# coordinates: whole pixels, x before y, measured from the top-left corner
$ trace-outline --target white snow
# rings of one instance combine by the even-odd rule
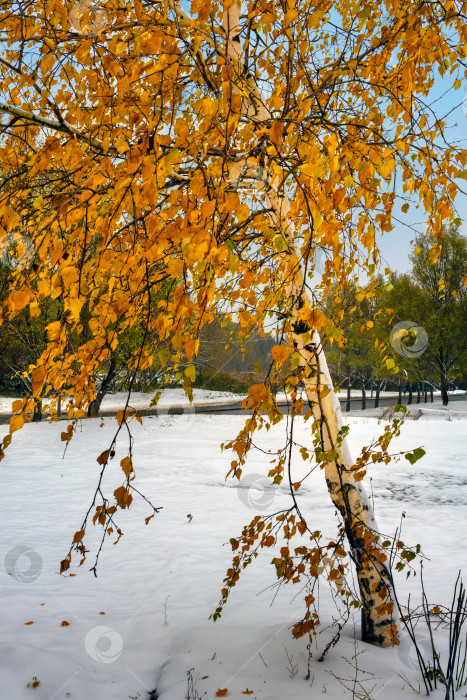
[[[221,402],[238,402],[242,397],[231,392],[213,391],[205,389],[195,389],[193,391],[193,403],[198,405],[201,404],[213,404]],[[158,408],[169,408],[175,406],[189,406],[189,400],[182,388],[167,388],[162,391],[158,404]],[[116,392],[111,394],[107,394],[104,398],[101,405],[102,410],[118,410],[126,405],[127,397],[127,392]],[[148,408],[156,392],[149,393],[141,392],[132,392],[129,405],[135,409]],[[0,397],[0,413],[10,413],[13,400],[15,399],[8,397]]]
[[[203,389],[195,389],[193,391],[193,402],[195,405],[206,404],[212,404],[232,401],[237,402],[243,397],[229,392],[214,391]],[[166,408],[174,406],[189,406],[189,400],[182,388],[173,388],[171,389],[164,389],[157,404],[158,408]],[[109,394],[104,397],[102,404],[102,410],[119,409],[125,405],[127,396],[126,392],[118,392],[113,394]],[[132,392],[131,396],[130,405],[135,408],[143,408],[148,407],[155,393]]]
[[[224,575],[233,557],[228,543],[257,512],[275,512],[290,503],[285,487],[266,484],[268,458],[260,452],[251,453],[243,481],[224,480],[233,454],[219,449],[220,443],[234,436],[245,420],[239,416],[184,415],[145,418],[142,425],[132,424],[136,486],[161,510],[146,527],[143,519],[151,513],[147,504],[136,498],[129,511],[119,512],[118,523],[126,533],[115,547],[109,538],[101,555],[97,579],[90,573],[102,529],[92,527],[85,543],[91,551],[79,569],[76,554],[70,571],[77,576],[59,576],[58,566],[90,503],[100,468],[95,459],[109,444],[116,426],[115,419],[83,421],[64,456],[60,434],[64,424],[29,424],[15,436],[0,466],[0,545],[2,612],[0,639],[0,700],[88,700],[148,699],[155,688],[161,700],[177,700],[187,697],[187,672],[191,669],[199,696],[211,700],[219,689],[227,688],[231,698],[251,697],[263,700],[350,698],[354,678],[352,658],[358,651],[359,679],[373,700],[412,699],[413,692],[399,675],[405,675],[415,687],[422,683],[411,644],[403,633],[400,648],[380,650],[358,641],[358,618],[344,629],[340,643],[329,651],[323,664],[317,661],[331,634],[326,628],[336,614],[326,581],[319,583],[322,632],[312,645],[311,676],[307,681],[307,639],[293,640],[289,629],[304,613],[302,586],[288,586],[276,591],[271,549],[261,553],[236,586],[220,620],[214,623],[207,618],[217,605]],[[376,515],[383,533],[393,534],[404,512],[402,539],[408,544],[420,543],[427,558],[423,575],[431,603],[449,603],[458,568],[467,569],[467,536],[464,519],[467,505],[466,417],[422,415],[418,421],[407,421],[393,449],[425,448],[428,454],[412,467],[404,458],[397,464],[373,467],[370,475]],[[321,473],[315,473],[299,492],[299,504],[309,523],[331,536],[337,521]],[[348,417],[353,455],[384,427],[374,417]],[[105,482],[108,493],[123,482],[119,461],[126,453],[125,436],[121,436]],[[419,599],[419,577],[406,579],[405,572],[396,578],[400,600]],[[258,443],[276,450],[284,438],[285,420],[268,433],[258,433]],[[309,444],[308,425],[298,420],[294,437],[303,444]],[[293,468],[300,473],[305,466],[297,452]],[[35,676],[40,685],[28,688]]]
[[[235,394],[230,392],[216,391],[196,387],[193,391],[193,405],[209,405],[237,403],[243,399],[245,395]],[[161,395],[157,404],[158,408],[165,410],[174,407],[184,407],[189,406],[189,400],[182,387],[178,388],[166,388],[162,390]],[[127,392],[122,391],[108,394],[104,397],[101,407],[103,411],[118,410],[125,406],[127,399]],[[156,392],[132,392],[129,406],[135,409],[148,408]],[[440,392],[434,392],[435,399],[433,403],[423,403],[423,395],[421,404],[413,404],[414,407],[438,409],[445,411],[440,399]],[[0,396],[0,414],[7,414],[11,413],[13,398]],[[456,401],[450,403],[448,410],[460,410],[467,411],[467,401],[463,402]],[[386,391],[380,393],[381,398],[398,396],[398,392]],[[351,398],[361,398],[361,391],[352,388]],[[335,393],[342,399],[347,396],[346,389]],[[465,390],[455,390],[449,394],[466,395]],[[277,400],[285,400],[285,394],[278,393]],[[368,390],[367,395],[368,404],[372,402],[371,394]],[[367,409],[367,411],[379,411],[381,409]],[[414,393],[414,402],[417,397]],[[355,409],[351,413],[356,414]]]

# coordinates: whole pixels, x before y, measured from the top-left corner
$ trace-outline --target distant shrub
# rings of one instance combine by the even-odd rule
[[[25,386],[23,382],[17,377],[12,377],[10,373],[0,373],[0,394],[4,396],[11,397],[18,397],[23,395],[25,391]]]
[[[251,385],[264,381],[264,375],[256,372],[241,373],[237,372],[214,372],[207,375],[204,371],[197,379],[195,383],[195,388],[202,388],[217,391],[229,392],[239,394],[246,394]]]

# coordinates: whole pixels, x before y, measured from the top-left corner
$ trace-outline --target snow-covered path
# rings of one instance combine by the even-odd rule
[[[83,567],[70,569],[75,576],[58,576],[57,569],[90,501],[98,472],[97,455],[108,446],[116,422],[108,418],[100,429],[98,420],[85,420],[62,460],[61,425],[29,424],[15,438],[0,468],[0,542],[2,617],[0,644],[0,700],[62,700],[147,698],[156,687],[161,700],[179,700],[187,695],[187,673],[191,668],[199,697],[211,698],[225,687],[233,699],[251,689],[251,697],[270,700],[351,697],[340,679],[353,678],[354,673],[348,662],[355,652],[352,625],[344,629],[342,639],[321,664],[316,662],[330,635],[322,633],[312,650],[311,675],[307,681],[307,640],[292,640],[289,627],[303,615],[302,591],[293,586],[276,591],[270,549],[245,572],[220,620],[215,624],[207,619],[218,603],[222,579],[231,559],[230,546],[222,546],[260,511],[276,512],[288,503],[286,489],[264,484],[268,458],[258,452],[250,456],[245,482],[224,481],[232,453],[221,453],[218,444],[234,436],[244,420],[238,416],[181,416],[148,418],[133,427],[138,488],[162,511],[145,526],[144,519],[151,511],[139,500],[117,520],[126,534],[115,547],[108,541],[102,554],[97,579],[90,573],[101,529],[93,529],[86,543],[91,550]],[[467,535],[464,522],[467,505],[466,419],[423,418],[406,423],[396,445],[400,450],[424,445],[428,455],[411,467],[405,459],[393,466],[372,468],[371,483],[380,530],[392,534],[405,511],[402,537],[407,544],[420,543],[430,561],[425,563],[425,583],[433,601],[449,603],[457,569],[467,570]],[[410,698],[414,694],[395,672],[417,679],[411,645],[404,639],[400,649],[378,650],[358,642],[359,666],[375,676],[360,675],[372,699]],[[332,534],[336,518],[321,474],[315,474],[300,491],[301,507],[311,525]],[[354,453],[382,429],[376,419],[350,417],[350,438]],[[122,439],[108,477],[109,492],[121,483],[120,458],[127,453]],[[330,623],[334,610],[325,581],[320,587],[323,628]],[[418,581],[398,576],[399,597],[405,601],[409,591],[418,597]],[[274,449],[281,443],[285,427],[280,424],[259,442]],[[295,434],[298,440],[307,444],[308,426],[299,421]],[[27,688],[35,676],[40,685]],[[304,468],[297,455],[296,470]]]

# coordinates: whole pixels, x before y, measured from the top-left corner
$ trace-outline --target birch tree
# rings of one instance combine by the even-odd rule
[[[240,478],[257,430],[268,429],[283,418],[273,395],[279,374],[286,367],[291,416],[286,444],[275,456],[269,474],[274,482],[289,481],[292,507],[274,518],[256,516],[239,538],[231,538],[234,555],[215,618],[239,577],[261,548],[273,547],[282,535],[286,540],[274,562],[278,578],[286,582],[308,577],[313,583],[324,569],[337,594],[349,605],[361,606],[363,639],[383,647],[397,642],[387,540],[381,537],[362,483],[368,463],[390,462],[389,443],[401,426],[397,419],[355,459],[351,456],[323,350],[324,339],[343,345],[341,300],[349,282],[362,271],[371,277],[379,270],[378,234],[388,232],[415,202],[425,213],[431,263],[440,255],[444,223],[455,219],[454,201],[466,172],[467,152],[446,141],[445,121],[432,105],[431,91],[438,73],[457,91],[465,74],[467,28],[464,2],[433,3],[401,0],[359,4],[324,0],[259,0],[255,2],[192,0],[189,10],[173,0],[110,1],[100,8],[87,2],[5,2],[1,8],[0,111],[3,115],[0,157],[7,184],[0,191],[0,235],[23,237],[34,244],[34,262],[12,269],[1,318],[11,320],[24,309],[37,318],[43,298],[60,299],[64,309],[59,319],[47,325],[47,347],[31,369],[32,390],[18,402],[0,453],[3,457],[15,431],[30,419],[36,397],[61,393],[67,397],[68,427],[61,435],[66,443],[72,438],[76,423],[96,397],[95,374],[130,329],[144,329],[129,365],[133,379],[155,361],[154,336],[165,346],[158,361],[182,375],[187,394],[196,375],[195,364],[200,330],[221,310],[239,323],[245,340],[253,330],[276,332],[268,380],[251,388],[244,404],[251,414],[240,434],[227,445],[235,451],[229,475]],[[335,539],[327,542],[299,508],[300,482],[293,479],[293,425],[300,415],[310,423],[310,446],[300,448],[300,457],[322,469],[341,522]],[[101,491],[102,478],[116,439],[98,458],[102,471],[91,504],[60,567],[66,573],[74,550],[86,559],[85,535],[89,519],[103,526],[103,538],[120,529],[115,519],[137,494],[131,447],[122,462],[122,485],[110,496]],[[304,617],[293,629],[296,636],[312,633],[320,620],[309,592]],[[49,173],[47,191],[33,192],[28,184],[40,173]],[[319,280],[315,269],[317,252],[326,249],[332,253]],[[117,416],[116,436],[134,418],[127,405]],[[414,556],[399,540],[397,568],[403,568]],[[172,292],[153,306],[151,292],[167,282]],[[359,591],[355,596],[348,582],[349,557],[357,572]],[[336,313],[329,318],[323,301],[334,289]],[[48,406],[53,418],[56,408],[53,397]],[[411,462],[421,453],[406,454]]]

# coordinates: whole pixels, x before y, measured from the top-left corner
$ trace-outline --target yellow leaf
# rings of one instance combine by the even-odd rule
[[[283,127],[282,123],[278,121],[274,121],[269,131],[269,136],[271,140],[276,146],[280,146],[281,139],[283,131]]]
[[[253,398],[255,402],[266,401],[270,398],[268,387],[263,383],[259,383],[261,384],[256,384],[250,387],[247,393]]]
[[[18,291],[12,293],[9,298],[10,301],[15,310],[19,311],[23,308],[29,303],[30,299],[30,293],[27,291]]]
[[[78,271],[74,266],[69,266],[64,268],[61,272],[62,278],[65,288],[67,288],[73,283],[78,281],[79,277]]]
[[[33,320],[37,318],[41,315],[41,310],[37,302],[34,302],[30,303],[29,308],[30,318]]]
[[[192,382],[194,382],[196,377],[196,370],[194,365],[190,365],[185,369],[184,373],[187,378]]]
[[[128,411],[123,411],[125,410],[121,409],[117,412],[116,417],[116,419],[119,425],[121,425],[127,419],[128,415]]]
[[[10,420],[10,432],[12,433],[22,428],[24,424],[24,419],[22,415],[14,415]]]
[[[45,375],[45,371],[44,367],[36,367],[36,369],[33,369],[31,373],[32,385],[32,396],[38,396],[44,384]]]
[[[47,336],[49,341],[56,341],[60,338],[61,332],[61,324],[60,320],[55,322],[51,323],[46,327],[47,331]]]
[[[271,348],[271,353],[276,364],[277,365],[282,365],[285,361],[290,355],[292,351],[292,349],[283,345],[276,345]]]

